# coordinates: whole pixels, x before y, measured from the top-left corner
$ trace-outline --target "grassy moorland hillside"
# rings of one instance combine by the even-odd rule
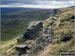
[[[75,45],[74,47],[75,41],[75,37],[74,39],[75,36],[74,35],[75,31],[74,24],[75,26],[74,19],[75,16],[74,11],[75,13],[74,9],[75,7],[68,7],[66,8],[59,8],[54,16],[54,17],[58,17],[58,21],[57,19],[54,23],[54,27],[52,29],[54,33],[54,38],[53,42],[44,48],[44,50],[39,53],[39,56],[45,56],[57,54],[61,51],[75,51]],[[51,18],[50,18],[44,21],[44,27],[47,28],[50,23],[49,21],[51,21]]]
[[[1,23],[2,27],[1,25],[2,30],[0,31],[2,32],[1,36],[2,34],[1,39],[3,41],[7,41],[13,39],[15,37],[24,33],[28,24],[30,23],[28,22],[35,21],[44,20],[49,17],[52,13],[51,12],[52,10],[45,9],[47,10],[43,9],[38,9],[34,10],[25,10],[21,11],[23,10],[15,12],[6,14],[4,15],[2,15]]]

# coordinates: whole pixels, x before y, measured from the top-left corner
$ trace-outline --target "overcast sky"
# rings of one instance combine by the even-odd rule
[[[0,6],[1,7],[13,7],[11,8],[16,7],[30,8],[59,8],[63,7],[74,6],[74,0],[2,0],[2,2]]]

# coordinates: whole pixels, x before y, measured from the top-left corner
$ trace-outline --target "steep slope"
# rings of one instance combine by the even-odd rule
[[[54,9],[56,10],[54,15],[51,17],[43,21],[43,25],[42,34],[38,37],[37,37],[35,41],[32,41],[34,42],[27,45],[31,46],[30,49],[30,50],[26,50],[25,52],[24,55],[26,55],[31,56],[29,55],[34,56],[48,56],[55,55],[55,56],[59,54],[60,51],[75,51],[74,46],[75,48],[74,43],[75,43],[74,40],[75,42],[74,36],[75,38],[74,34],[75,30],[74,29],[74,16],[75,16],[73,12],[74,12],[74,9],[72,7],[68,7],[66,8]],[[21,50],[20,52],[19,52],[21,56],[22,54]],[[27,51],[29,52],[26,53],[26,51]],[[58,17],[57,15],[58,13]],[[71,8],[73,9],[70,9]],[[69,26],[70,25],[72,26]]]
[[[75,33],[74,24],[75,26],[74,20],[75,16],[74,11],[75,13],[74,9],[75,7],[68,7],[66,8],[62,8],[58,9],[55,15],[57,18],[58,16],[58,21],[57,19],[54,23],[54,27],[52,29],[54,33],[54,39],[52,43],[53,44],[50,44],[44,48],[44,50],[40,52],[38,56],[47,56],[54,55],[58,55],[60,51],[75,51],[74,47],[75,49],[74,42],[75,44],[75,40],[74,36],[75,38],[74,33]],[[44,24],[46,25],[51,24],[47,22],[51,21],[51,19],[47,19]],[[47,27],[48,27],[48,26],[47,25]]]

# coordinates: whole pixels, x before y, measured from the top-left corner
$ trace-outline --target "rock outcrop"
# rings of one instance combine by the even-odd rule
[[[30,48],[25,50],[26,53],[25,53],[21,55],[33,56],[37,56],[38,52],[44,49],[44,47],[48,45],[50,43],[52,43],[52,41],[54,38],[53,34],[54,36],[52,28],[54,27],[54,24],[50,25],[47,29],[43,30],[40,36],[36,38],[36,39],[33,44],[32,42],[31,44],[26,47]],[[31,36],[31,34],[33,33],[30,32],[35,32],[33,34],[37,31],[38,31],[38,29],[42,27],[42,24],[38,24],[36,28],[36,26],[34,27],[36,30],[35,30],[32,28],[33,31],[28,32],[30,33],[31,33],[30,36]],[[29,28],[28,30],[30,30]],[[24,36],[26,36],[25,34]],[[54,18],[55,18],[55,17],[54,16]],[[53,23],[54,23],[54,22],[53,21]],[[28,35],[28,36],[29,36],[29,35]]]
[[[42,35],[35,40],[35,42],[30,45],[30,50],[28,50],[32,52],[28,52],[29,55],[36,56],[39,51],[44,49],[44,47],[48,45],[50,43],[51,43],[54,37],[53,36],[52,30],[48,28],[47,30],[43,30],[42,33]]]
[[[43,25],[42,21],[37,21],[39,22],[35,22],[32,24],[31,22],[30,26],[28,26],[26,31],[23,35],[23,37],[21,37],[18,39],[17,40],[18,43],[25,42],[27,40],[32,39],[36,36],[43,26]]]

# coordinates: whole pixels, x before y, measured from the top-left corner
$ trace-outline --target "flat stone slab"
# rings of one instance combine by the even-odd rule
[[[26,45],[17,45],[16,48],[17,51],[25,51],[29,49],[31,49]]]
[[[16,48],[23,48],[27,47],[27,45],[17,45]]]

